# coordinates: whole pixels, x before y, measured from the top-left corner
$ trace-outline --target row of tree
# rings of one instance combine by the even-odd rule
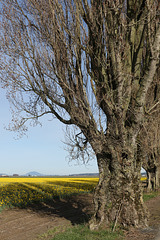
[[[50,114],[68,126],[70,132],[69,139],[70,152],[73,159],[78,157],[86,161],[92,156],[88,151],[89,147],[96,157],[99,170],[99,182],[94,195],[95,212],[90,222],[90,229],[96,229],[103,225],[113,224],[115,230],[117,223],[123,226],[147,226],[147,212],[142,199],[142,190],[140,182],[140,171],[142,166],[147,170],[150,180],[148,186],[153,182],[152,187],[158,187],[158,177],[153,178],[151,173],[156,173],[159,165],[159,80],[158,73],[160,61],[160,36],[159,15],[160,5],[158,0],[56,0],[0,0],[0,11],[0,57],[1,79],[2,85],[8,89],[8,97],[15,108],[13,112],[13,130],[26,132],[26,124],[29,119],[36,125],[40,117],[46,114]]]
[[[145,112],[145,115],[141,132],[140,131],[139,142],[140,158],[142,158],[142,167],[146,170],[147,174],[147,190],[150,191],[155,190],[153,191],[158,190],[158,189],[160,185],[160,104],[160,68],[158,68],[153,82],[150,89],[149,90],[147,96],[147,100]]]

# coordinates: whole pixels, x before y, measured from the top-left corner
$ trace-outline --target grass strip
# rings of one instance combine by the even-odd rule
[[[48,230],[49,231],[39,236],[37,240],[103,240],[123,240],[123,232],[121,231],[117,231],[113,232],[109,230],[105,230],[91,231],[88,227],[87,225],[81,224],[82,225],[68,226],[62,226],[56,227],[52,229]]]
[[[159,194],[160,196],[160,192],[151,192],[149,193],[145,193],[143,194],[143,198],[144,202],[145,202],[149,200],[158,196]]]

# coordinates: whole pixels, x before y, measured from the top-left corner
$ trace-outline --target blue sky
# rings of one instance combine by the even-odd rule
[[[50,122],[48,117],[42,118],[42,126],[30,127],[27,135],[20,139],[16,140],[17,134],[9,131],[5,129],[8,125],[11,120],[11,114],[9,104],[6,98],[4,89],[0,89],[0,111],[1,109],[0,118],[0,156],[1,162],[0,173],[5,173],[11,175],[16,173],[21,175],[31,171],[37,171],[44,174],[63,175],[67,175],[77,173],[91,173],[98,172],[97,164],[95,160],[92,160],[87,166],[79,165],[75,162],[68,163],[67,157],[68,153],[65,149],[64,151],[65,146],[63,142],[64,140],[64,132],[65,126],[55,119]]]

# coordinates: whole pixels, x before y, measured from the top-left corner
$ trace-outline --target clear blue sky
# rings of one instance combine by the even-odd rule
[[[68,160],[65,158],[68,156],[68,152],[64,150],[65,146],[62,142],[64,139],[64,132],[65,126],[57,120],[49,121],[47,117],[42,119],[42,126],[30,127],[27,135],[20,139],[16,140],[15,139],[17,135],[16,133],[5,130],[11,120],[11,114],[8,101],[6,98],[4,89],[0,89],[0,153],[1,165],[0,169],[0,173],[5,173],[11,175],[15,173],[20,174],[24,174],[31,171],[36,171],[44,174],[63,175],[67,175],[77,173],[93,173],[98,172],[97,164],[94,160],[90,162],[88,166],[79,165],[75,162],[68,163]]]

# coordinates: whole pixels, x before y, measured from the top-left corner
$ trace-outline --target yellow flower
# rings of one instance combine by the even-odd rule
[[[98,178],[40,178],[0,178],[0,205],[26,206],[26,205],[36,201],[36,202],[45,201],[58,197],[59,198],[67,196],[73,194],[83,193],[93,191],[98,182]]]

